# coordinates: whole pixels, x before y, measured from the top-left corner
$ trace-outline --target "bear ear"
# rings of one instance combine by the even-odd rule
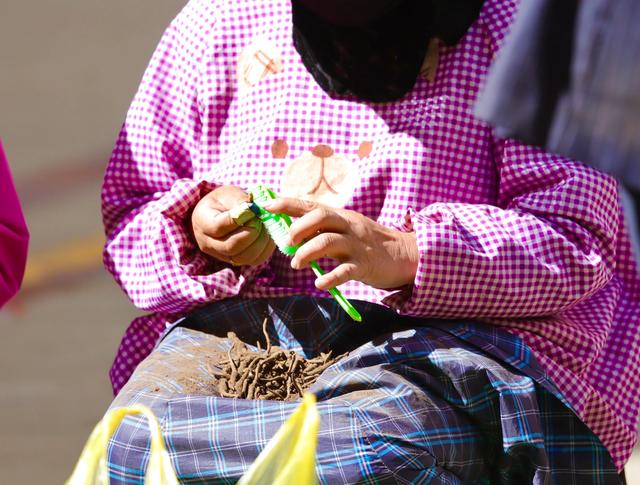
[[[272,157],[278,159],[283,159],[287,156],[289,148],[287,142],[281,139],[277,139],[279,140],[275,140],[271,147]]]
[[[369,141],[365,141],[360,144],[358,151],[358,156],[361,160],[368,156],[371,152],[373,148],[373,143]]]

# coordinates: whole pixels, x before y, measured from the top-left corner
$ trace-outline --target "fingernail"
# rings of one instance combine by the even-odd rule
[[[290,264],[293,269],[298,269],[298,263],[296,259],[295,258],[293,258]]]

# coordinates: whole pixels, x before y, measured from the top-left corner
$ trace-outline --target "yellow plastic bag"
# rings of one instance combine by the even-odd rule
[[[309,393],[304,395],[302,403],[282,426],[269,442],[246,473],[239,481],[237,485],[317,485],[315,470],[317,438],[319,422],[315,396]],[[151,432],[150,457],[144,481],[145,485],[177,485],[178,481],[174,472],[169,455],[165,447],[159,423],[151,410],[141,404],[128,407],[117,408],[108,412],[96,426],[88,440],[75,468],[66,485],[109,485],[108,469],[106,460],[108,441],[124,418],[129,415],[143,414],[148,419]]]
[[[106,456],[109,440],[125,416],[141,414],[147,418],[151,433],[150,457],[144,481],[145,485],[178,485],[178,481],[174,472],[169,455],[165,447],[160,427],[156,417],[150,409],[141,405],[135,405],[128,407],[116,408],[108,412],[101,421],[97,424],[89,438],[74,470],[66,485],[109,485],[109,480]]]
[[[308,393],[304,395],[302,403],[282,426],[269,442],[246,473],[239,481],[237,485],[265,485],[269,484],[280,485],[315,485],[317,481],[315,470],[317,438],[319,426],[319,416],[316,406],[316,400],[313,394]]]

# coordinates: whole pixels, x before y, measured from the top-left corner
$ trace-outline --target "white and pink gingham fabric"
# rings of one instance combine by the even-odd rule
[[[263,182],[277,191],[286,162],[323,143],[356,164],[361,180],[347,206],[386,225],[417,232],[421,259],[412,290],[388,293],[353,281],[342,288],[347,297],[386,304],[405,314],[432,317],[475,318],[498,325],[524,338],[578,414],[603,441],[621,469],[634,446],[640,396],[640,285],[618,201],[616,181],[579,163],[516,142],[495,139],[489,127],[473,119],[471,108],[491,61],[506,32],[516,7],[513,0],[487,0],[476,23],[456,47],[440,47],[437,77],[432,83],[419,78],[413,90],[398,102],[375,105],[347,97],[333,99],[323,92],[306,70],[292,44],[289,0],[191,0],[165,33],[151,61],[124,124],[107,171],[103,191],[103,208],[107,237],[104,263],[135,304],[152,314],[135,320],[126,332],[111,373],[115,391],[122,387],[139,361],[149,353],[166,323],[205,303],[238,295],[247,298],[297,294],[326,295],[314,289],[311,271],[291,271],[287,259],[278,253],[261,268],[233,268],[200,254],[190,234],[189,212],[208,189],[224,183],[246,188]],[[238,89],[237,64],[241,52],[256,39],[267,39],[281,55],[283,69],[247,89]],[[280,138],[290,146],[287,159],[273,159],[270,145]],[[372,142],[373,151],[361,161],[356,154],[362,141]]]

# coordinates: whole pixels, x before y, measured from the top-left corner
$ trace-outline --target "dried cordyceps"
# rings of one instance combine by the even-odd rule
[[[225,397],[248,399],[294,400],[300,398],[303,394],[317,379],[323,371],[346,355],[344,354],[334,358],[330,357],[332,352],[322,353],[317,357],[307,360],[293,351],[286,351],[277,346],[272,346],[266,329],[268,319],[264,319],[263,328],[267,346],[266,350],[262,351],[258,342],[258,351],[249,350],[246,346],[233,332],[229,332],[228,337],[233,343],[227,354],[227,359],[219,364],[223,367],[221,372],[213,372],[218,380],[218,391],[220,396]]]

